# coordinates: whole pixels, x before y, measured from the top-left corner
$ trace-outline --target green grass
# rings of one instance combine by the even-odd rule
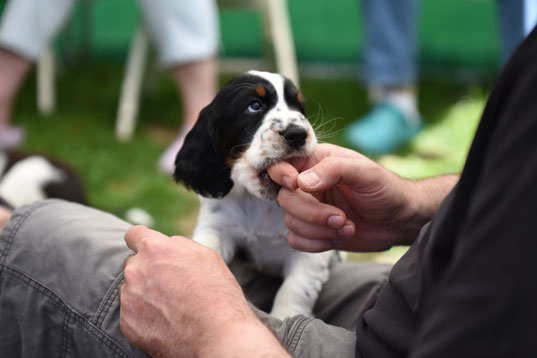
[[[417,178],[449,173],[457,173],[461,171],[481,114],[485,103],[485,95],[478,94],[474,97],[469,97],[459,100],[444,113],[440,114],[440,121],[432,124],[424,131],[420,133],[410,145],[408,151],[401,155],[389,155],[378,159],[381,164],[404,177]]]
[[[190,234],[196,219],[197,197],[175,184],[171,178],[158,172],[155,165],[160,154],[173,139],[180,124],[181,108],[175,88],[168,76],[162,73],[151,73],[145,83],[136,133],[130,141],[123,143],[115,139],[114,130],[117,101],[122,73],[122,66],[118,64],[97,63],[67,66],[57,77],[58,101],[56,113],[47,117],[40,116],[36,111],[34,77],[30,76],[19,96],[13,117],[14,122],[26,128],[28,136],[23,149],[51,154],[66,161],[79,173],[87,191],[91,205],[122,217],[129,207],[142,207],[156,219],[155,228],[167,234]],[[413,142],[395,155],[376,158],[385,166],[404,176],[416,178],[460,170],[488,93],[489,81],[470,85],[426,77],[420,84],[420,105],[427,127]],[[316,122],[319,130],[330,136],[323,141],[346,145],[342,133],[344,127],[367,110],[366,95],[363,86],[353,79],[343,80],[304,80],[301,85],[312,121]]]

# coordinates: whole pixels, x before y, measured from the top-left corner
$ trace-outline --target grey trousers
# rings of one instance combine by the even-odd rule
[[[145,353],[134,348],[119,330],[119,311],[118,290],[123,281],[122,266],[130,251],[124,243],[124,234],[130,225],[112,215],[90,208],[57,200],[48,200],[18,209],[5,227],[0,240],[0,357],[146,357]],[[260,309],[270,309],[272,299],[280,280],[260,275],[238,260],[231,266],[252,305],[262,321],[266,323],[292,355],[299,357],[351,357],[355,355],[356,336],[353,331],[362,311],[386,281],[390,266],[377,264],[339,264],[334,267],[315,308],[316,319],[298,316],[281,321],[270,317]]]

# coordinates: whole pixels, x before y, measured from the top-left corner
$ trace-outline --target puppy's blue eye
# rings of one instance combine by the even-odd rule
[[[247,107],[248,112],[255,113],[256,113],[262,110],[263,108],[263,106],[261,102],[257,101],[253,101],[253,102],[249,104],[248,109]]]

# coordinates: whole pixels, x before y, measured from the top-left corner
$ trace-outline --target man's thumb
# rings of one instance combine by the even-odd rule
[[[329,189],[339,184],[343,184],[352,186],[361,185],[365,182],[372,179],[373,173],[369,173],[366,166],[367,162],[349,158],[331,157],[327,157],[308,170],[303,172],[298,176],[297,181],[300,189],[306,192],[313,193]]]

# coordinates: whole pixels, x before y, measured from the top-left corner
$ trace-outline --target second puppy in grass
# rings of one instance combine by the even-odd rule
[[[233,79],[219,91],[212,103],[203,109],[196,124],[186,138],[183,146],[176,158],[175,179],[200,194],[201,205],[197,225],[193,234],[193,240],[216,250],[227,264],[232,260],[238,248],[244,249],[260,271],[283,277],[283,283],[276,295],[271,313],[273,317],[283,318],[300,314],[311,316],[314,305],[324,282],[328,279],[330,262],[338,255],[333,251],[313,254],[291,249],[287,241],[288,231],[284,223],[284,213],[276,201],[280,186],[270,179],[266,169],[274,163],[294,157],[303,157],[311,154],[317,142],[313,128],[305,116],[305,107],[300,93],[292,82],[279,74],[264,72],[250,71]]]

